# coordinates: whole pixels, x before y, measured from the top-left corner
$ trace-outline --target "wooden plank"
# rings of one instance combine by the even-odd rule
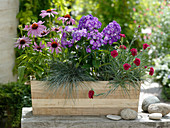
[[[78,107],[78,108],[82,107],[84,108],[93,107],[97,108],[98,107],[103,107],[101,108],[108,107],[128,107],[129,105],[135,107],[138,103],[138,99],[83,99],[75,100],[74,103],[72,99],[32,99],[32,103],[34,107],[52,107],[63,108],[61,107],[66,108],[74,108]]]
[[[90,109],[84,108],[77,108],[79,109],[73,108],[68,109],[70,108],[33,108],[33,114],[36,115],[106,115],[111,114],[116,115],[120,115],[120,111],[124,109],[125,108],[118,107],[116,108],[105,108],[107,109],[101,108],[88,108]],[[136,108],[130,107],[128,107],[126,108],[130,108],[136,111],[137,113],[138,109],[135,107]]]
[[[32,84],[31,89],[32,95],[32,99],[53,99],[57,98],[58,99],[62,99],[66,97],[67,96],[65,92],[64,93],[62,89],[59,89],[57,92],[53,93],[55,91],[48,90],[48,89],[44,87],[45,82],[41,82],[33,81],[30,83]],[[77,92],[73,92],[73,98],[77,98],[80,99],[84,98],[88,98],[88,91],[92,88],[94,89],[97,94],[104,93],[106,93],[109,89],[110,88],[106,88],[107,81],[101,81],[97,83],[96,84],[88,82],[85,83],[91,86],[89,87],[91,88],[78,88],[78,90]],[[129,95],[123,93],[122,89],[120,88],[118,88],[115,92],[107,96],[107,99],[117,98],[122,99],[138,99],[139,97],[139,90],[135,90],[134,88],[130,88]],[[99,96],[97,97],[93,97],[99,99],[104,98],[104,96],[103,96]]]
[[[35,81],[31,81],[31,88],[32,100],[33,114],[36,115],[94,115],[119,114],[120,111],[124,108],[129,108],[133,109],[137,111],[138,109],[139,94],[140,92],[139,90],[135,91],[135,89],[131,87],[127,85],[128,86],[130,90],[129,95],[130,93],[130,98],[128,95],[124,95],[122,92],[121,88],[118,88],[117,91],[106,97],[101,96],[97,97],[94,97],[94,99],[89,99],[88,96],[88,92],[92,87],[96,92],[97,94],[105,92],[109,90],[108,86],[105,85],[109,82],[105,81],[100,81],[96,83],[86,82],[84,83],[90,87],[86,88],[78,88],[78,94],[77,92],[78,97],[76,97],[75,93],[73,96],[77,98],[75,99],[65,99],[66,94],[64,93],[57,93],[63,91],[60,89],[55,95],[50,92],[45,88],[44,84],[48,84],[45,82]]]

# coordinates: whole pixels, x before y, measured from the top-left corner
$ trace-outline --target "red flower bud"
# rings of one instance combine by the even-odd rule
[[[111,51],[111,55],[114,59],[117,55],[118,57],[118,52],[116,50],[112,50],[114,51]]]
[[[144,68],[147,68],[147,66],[144,66]]]
[[[118,48],[125,49],[126,51],[126,46],[124,45],[120,45],[120,47]]]
[[[88,93],[89,98],[92,98],[93,100],[94,93],[93,89],[92,91],[91,89]]]
[[[120,36],[125,38],[126,37],[125,34],[119,34]]]
[[[136,65],[137,66],[141,65],[140,64],[140,59],[138,58],[136,58],[134,62]]]
[[[127,63],[126,62],[123,66],[125,70],[128,70],[131,66],[131,65]]]

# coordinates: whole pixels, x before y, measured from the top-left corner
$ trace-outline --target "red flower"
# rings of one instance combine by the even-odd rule
[[[125,38],[126,37],[125,34],[119,34],[120,36]]]
[[[154,74],[154,70],[153,67],[151,67],[149,73],[149,75],[153,76],[152,75]]]
[[[128,70],[131,66],[131,65],[127,63],[126,62],[123,66],[125,70]]]
[[[144,45],[143,43],[143,47],[144,51],[147,47],[150,47],[150,44],[149,46],[146,42]]]
[[[136,65],[137,66],[141,65],[140,64],[140,59],[138,58],[136,58],[134,62]]]
[[[147,66],[144,66],[144,68],[147,68]]]
[[[94,93],[93,89],[92,91],[91,89],[88,93],[89,98],[92,98],[93,100]]]
[[[118,52],[116,50],[112,50],[114,51],[111,51],[111,55],[114,59],[117,55],[118,57]]]
[[[137,54],[137,49],[133,48],[130,50],[133,56],[136,56]]]
[[[126,51],[126,46],[124,45],[120,45],[120,47],[118,48],[125,49]]]

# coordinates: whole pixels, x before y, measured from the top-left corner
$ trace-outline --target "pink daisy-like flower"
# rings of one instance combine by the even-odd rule
[[[39,51],[42,52],[42,50],[45,46],[43,43],[43,46],[41,41],[39,47],[36,43],[35,41],[34,43],[33,49],[34,48],[33,50],[35,51]]]
[[[47,34],[51,31],[45,29],[41,34],[41,36],[44,36],[49,35]]]
[[[60,49],[61,45],[58,41],[56,37],[55,39],[51,39],[52,42],[47,42],[47,46],[50,47],[49,52],[51,49],[51,53],[55,52],[53,51],[55,50],[57,54],[61,51],[61,47]]]
[[[50,16],[54,17],[53,13],[54,14],[58,15],[58,13],[53,10],[57,10],[55,9],[46,9],[48,10],[44,10],[40,11],[43,12],[39,15],[42,16],[43,19],[45,16],[49,16],[50,18]]]
[[[25,28],[23,29],[28,30],[27,36],[28,35],[29,36],[31,34],[33,38],[33,34],[36,38],[36,36],[40,36],[41,38],[41,32],[42,34],[44,30],[45,32],[46,26],[40,24],[43,24],[45,21],[44,22],[40,21],[38,23],[34,22],[33,24],[29,26],[25,26]]]
[[[58,17],[57,21],[58,20],[62,20],[63,21],[63,25],[65,21],[67,25],[69,24],[73,24],[71,25],[75,24],[75,20],[71,18],[72,17],[68,14],[63,17]]]
[[[51,30],[52,31],[54,31],[58,33],[58,32],[62,32],[63,30],[61,26],[59,27],[58,28],[58,24],[56,27],[52,27]]]
[[[31,40],[27,37],[23,36],[24,37],[19,38],[15,44],[15,47],[18,47],[18,49],[22,48],[22,49],[26,47],[29,47],[29,44],[31,44]]]

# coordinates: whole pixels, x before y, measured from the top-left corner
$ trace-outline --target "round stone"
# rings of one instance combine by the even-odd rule
[[[122,119],[129,120],[133,120],[137,118],[137,112],[131,109],[123,109],[120,114],[122,118]]]
[[[169,112],[170,114],[170,105],[165,103],[155,103],[157,104],[153,104],[149,105],[148,110],[149,113],[160,113],[164,116],[168,114]]]
[[[148,112],[148,106],[151,104],[159,103],[161,101],[155,96],[150,96],[146,98],[145,98],[142,103],[142,109],[143,111]]]
[[[119,119],[120,121],[121,117],[116,115],[107,115],[106,117],[109,119],[118,121]]]
[[[162,118],[162,114],[160,113],[153,113],[149,115],[149,119],[160,120]]]

